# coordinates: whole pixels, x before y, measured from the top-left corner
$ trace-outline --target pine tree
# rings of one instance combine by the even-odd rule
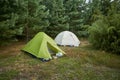
[[[82,5],[83,1],[81,0],[68,0],[64,2],[65,8],[66,8],[66,12],[65,12],[67,16],[68,14],[68,16],[69,30],[77,34],[79,34],[80,31],[82,31],[83,20],[82,13],[81,11],[83,10],[79,7]]]
[[[8,39],[7,40],[17,36],[20,35],[25,35],[27,38],[28,41],[29,35],[31,36],[35,34],[40,31],[45,31],[45,29],[49,24],[49,20],[48,22],[47,17],[49,13],[48,9],[47,11],[45,5],[42,4],[42,0],[1,0],[0,3],[1,4],[0,7],[0,12],[1,10],[0,17],[1,17],[0,20],[0,30],[1,30],[0,32],[1,36],[0,34],[0,39],[4,41],[4,40]],[[24,30],[24,33],[27,33],[25,34],[23,34],[23,33]]]
[[[0,41],[1,43],[0,44],[7,41],[12,38],[17,34],[18,34],[19,31],[20,33],[20,28],[15,26],[16,20],[18,19],[18,15],[16,11],[18,8],[17,0],[0,0]]]
[[[46,10],[46,6],[42,4],[42,0],[29,0],[28,3],[28,17],[26,18],[27,20],[27,25],[29,29],[29,35],[35,35],[37,32],[41,31],[45,31],[46,27],[50,26],[49,25],[49,21],[47,20],[49,13],[49,12],[50,11]]]
[[[79,4],[80,4],[78,0],[69,0],[65,2],[66,11],[66,15],[70,16],[69,17],[69,21],[68,21],[70,26],[69,30],[71,31],[75,31],[73,30],[78,28],[77,27],[81,26],[79,25],[80,21],[80,12],[78,10]]]
[[[65,0],[44,0],[44,4],[47,6],[47,10],[48,8],[50,15],[49,13],[49,18],[48,19],[50,23],[49,28],[48,26],[46,32],[52,36],[53,37],[55,37],[55,35],[64,30],[68,30],[69,29],[69,25],[67,21],[68,20],[68,16],[66,15],[65,14],[65,9],[63,1]]]

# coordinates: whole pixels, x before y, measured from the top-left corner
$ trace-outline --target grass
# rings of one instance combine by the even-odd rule
[[[22,52],[18,54],[10,56],[4,57],[0,57],[0,80],[120,80],[120,55],[113,54],[98,50],[95,50],[92,46],[87,44],[88,45],[80,45],[80,47],[61,47],[67,54],[67,55],[61,58],[55,59],[48,62],[42,62],[38,59],[33,57],[32,56]]]
[[[10,80],[15,77],[17,77],[15,76],[19,73],[17,71],[13,70],[8,70],[10,71],[5,71],[1,73],[0,74],[0,80]]]

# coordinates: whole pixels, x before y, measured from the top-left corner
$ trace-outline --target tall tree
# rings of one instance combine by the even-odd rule
[[[46,6],[42,4],[42,1],[44,0],[28,0],[28,8],[26,9],[28,9],[27,13],[28,15],[26,19],[26,25],[27,23],[26,27],[27,26],[29,30],[27,31],[29,31],[29,35],[32,35],[33,33],[33,35],[40,31],[45,31],[46,27],[50,26],[49,25],[49,21],[47,20],[48,18],[49,12],[46,8]]]
[[[83,10],[79,7],[83,4],[83,0],[65,0],[64,4],[66,9],[66,15],[68,15],[68,16],[69,30],[77,34],[80,32],[78,31],[82,31],[83,20],[82,13],[81,11]]]
[[[64,30],[68,30],[69,29],[69,25],[67,21],[68,19],[68,15],[65,15],[65,9],[63,1],[65,0],[44,0],[44,4],[47,6],[47,10],[48,9],[50,14],[48,19],[50,23],[49,27],[47,27],[47,33],[50,33],[52,37],[55,37],[55,33],[56,34]]]
[[[39,31],[44,31],[47,26],[49,25],[49,20],[48,22],[47,17],[49,13],[48,9],[47,11],[45,5],[42,4],[42,0],[1,0],[0,3],[0,25],[1,23],[0,28],[0,39],[4,41],[12,38],[17,35],[23,35],[23,30],[26,36],[28,41],[28,35],[32,35],[33,33],[33,35]]]
[[[16,21],[17,20],[19,16],[18,17],[17,11],[19,8],[18,9],[18,4],[17,0],[0,0],[0,41],[1,43],[0,44],[3,42],[7,41],[12,38],[17,34],[20,32],[23,32],[19,29],[22,29],[20,27],[16,27],[15,25]]]
[[[68,0],[63,4],[65,4],[66,10],[66,15],[70,16],[69,17],[69,20],[68,20],[70,28],[68,29],[71,31],[75,31],[73,30],[81,25],[79,25],[80,23],[80,12],[78,10],[79,4],[80,6],[79,0]]]

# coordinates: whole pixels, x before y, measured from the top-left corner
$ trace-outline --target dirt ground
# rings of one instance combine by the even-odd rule
[[[20,53],[22,48],[25,44],[25,42],[22,41],[18,42],[12,43],[6,46],[0,46],[0,53],[1,57],[5,57],[15,55]]]

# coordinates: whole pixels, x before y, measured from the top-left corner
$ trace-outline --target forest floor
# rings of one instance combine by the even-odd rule
[[[114,54],[99,50],[94,49],[91,44],[89,44],[87,40],[81,40],[81,43],[79,47],[59,47],[62,49],[67,53],[66,56],[64,56],[60,58],[54,59],[48,62],[41,62],[40,60],[20,51],[21,49],[25,44],[25,42],[18,42],[8,45],[9,46],[0,47],[0,80],[120,80],[120,55]]]

